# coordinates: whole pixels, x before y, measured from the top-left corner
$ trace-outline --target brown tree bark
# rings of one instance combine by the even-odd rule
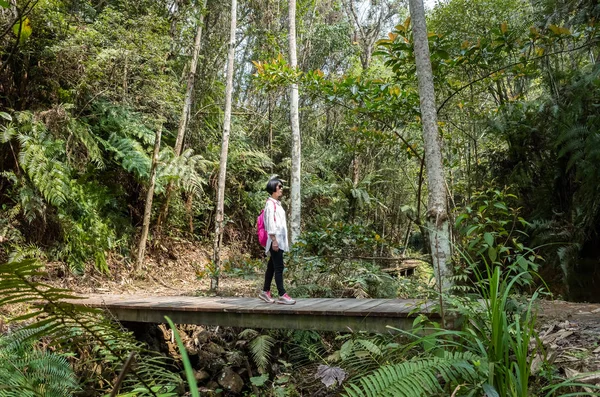
[[[142,266],[144,259],[151,215],[154,191],[156,179],[156,171],[161,143],[162,123],[157,129],[155,136],[155,141],[150,173],[150,183],[146,197],[144,214],[143,219],[142,231],[139,243],[135,268],[136,271]]]

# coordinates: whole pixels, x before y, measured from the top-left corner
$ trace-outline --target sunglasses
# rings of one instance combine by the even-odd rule
[[[279,185],[278,184],[277,189],[282,190],[283,190],[283,185]]]

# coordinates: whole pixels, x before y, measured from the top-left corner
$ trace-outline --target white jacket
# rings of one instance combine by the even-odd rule
[[[265,252],[269,253],[272,241],[271,235],[275,235],[279,246],[279,249],[285,251],[289,251],[288,235],[285,210],[283,208],[280,201],[276,200],[269,196],[265,204],[264,213],[263,212],[265,229],[268,235],[268,239],[265,248]]]

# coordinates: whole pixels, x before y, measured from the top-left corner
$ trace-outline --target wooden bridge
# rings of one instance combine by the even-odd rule
[[[105,309],[121,321],[156,323],[165,323],[164,316],[169,316],[175,323],[252,328],[293,329],[328,331],[365,331],[377,333],[391,332],[390,327],[407,330],[411,328],[415,317],[420,314],[424,314],[431,318],[440,317],[433,310],[434,304],[423,300],[323,298],[298,299],[295,305],[268,304],[255,297],[211,297],[165,296],[109,295],[93,295],[70,303]]]

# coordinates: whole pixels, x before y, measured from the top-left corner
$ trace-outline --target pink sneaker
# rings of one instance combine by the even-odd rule
[[[279,297],[277,301],[278,304],[292,305],[296,303],[296,300],[292,299],[286,292],[285,294]]]
[[[274,303],[275,301],[275,300],[271,295],[270,291],[263,291],[259,294],[259,298],[264,301],[268,303]]]

